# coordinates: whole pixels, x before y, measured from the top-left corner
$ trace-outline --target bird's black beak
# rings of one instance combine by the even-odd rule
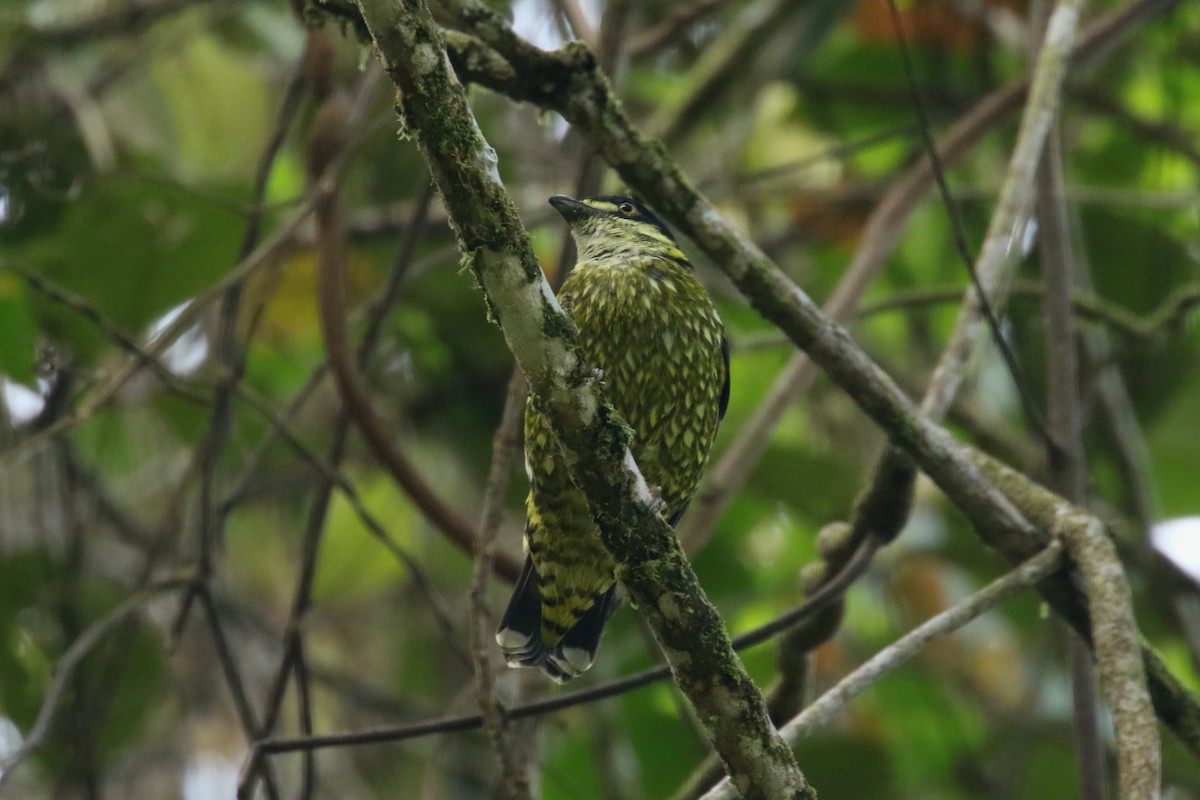
[[[599,213],[594,209],[580,201],[565,195],[553,195],[548,201],[570,225],[574,223]]]

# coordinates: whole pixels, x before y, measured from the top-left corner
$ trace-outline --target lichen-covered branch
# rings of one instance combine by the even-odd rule
[[[852,699],[886,675],[911,660],[931,641],[959,629],[1019,590],[1034,585],[1058,569],[1063,559],[1063,545],[1053,541],[1046,549],[961,602],[931,618],[862,664],[781,728],[782,735],[793,744],[820,728]],[[728,781],[723,781],[703,796],[701,800],[736,800]]]
[[[532,394],[555,428],[577,482],[584,488],[604,543],[618,561],[621,581],[651,624],[683,691],[688,695],[740,793],[747,798],[802,798],[812,794],[791,753],[769,721],[764,702],[733,651],[719,616],[705,597],[672,531],[653,509],[654,501],[628,450],[629,430],[604,399],[593,371],[580,356],[573,326],[551,293],[512,204],[498,178],[495,155],[480,133],[461,87],[449,67],[438,30],[422,2],[382,0],[358,0],[363,17],[390,76],[401,91],[398,106],[430,166],[458,236],[465,262],[481,285],[488,307],[530,383]]]
[[[1054,521],[1034,525],[1018,508],[1012,496],[1045,493],[1062,502],[1023,475],[1009,475],[1009,490],[1002,492],[978,471],[971,449],[922,416],[912,402],[876,364],[751,242],[728,224],[694,186],[660,144],[644,138],[625,115],[587,49],[571,44],[552,54],[535,49],[514,35],[500,16],[475,8],[462,20],[471,35],[450,34],[456,69],[470,78],[518,100],[529,101],[561,113],[624,178],[702,248],[760,312],[808,354],[925,471],[970,519],[984,540],[1017,564],[1046,546]],[[1150,687],[1160,715],[1193,751],[1200,753],[1200,702],[1172,679]],[[1174,7],[1174,0],[1140,0],[1094,26],[1085,43],[1092,49],[1109,43],[1122,30],[1148,15]],[[1059,580],[1040,587],[1058,611],[1082,632],[1089,631],[1084,601],[1075,584]],[[1147,666],[1152,682],[1157,682],[1164,671]],[[1148,666],[1155,657],[1146,650]]]
[[[1060,516],[1057,533],[1066,544],[1071,558],[1082,574],[1087,588],[1093,648],[1102,688],[1112,714],[1119,775],[1119,796],[1121,800],[1151,800],[1159,795],[1161,776],[1161,758],[1156,720],[1146,685],[1146,672],[1139,654],[1139,634],[1133,613],[1131,591],[1115,547],[1098,520],[1082,512],[1064,511]]]
[[[1071,530],[1085,523],[1096,526],[1095,530],[1084,531],[1088,539],[1095,533],[1094,546],[1100,548],[1111,548],[1112,544],[1104,534],[1097,520],[1022,474],[982,452],[973,450],[970,455],[976,466],[1040,529],[1062,535],[1071,546]],[[1150,646],[1142,641],[1139,656],[1146,678],[1155,713],[1193,753],[1200,755],[1200,702],[1194,694],[1183,687]],[[1040,588],[1060,613],[1091,643],[1094,633],[1087,616],[1095,614],[1068,583],[1046,581]],[[1089,594],[1102,589],[1106,592],[1120,590],[1095,580],[1089,582]],[[1118,669],[1122,676],[1130,675],[1132,668],[1126,662]],[[1102,559],[1103,555],[1084,554],[1083,559]],[[1070,551],[1075,559],[1075,548],[1085,546],[1077,541]],[[1065,525],[1064,520],[1075,520],[1069,530]],[[1100,602],[1109,602],[1113,599],[1100,595]],[[1096,570],[1112,568],[1101,565]],[[1114,614],[1111,609],[1100,613]]]

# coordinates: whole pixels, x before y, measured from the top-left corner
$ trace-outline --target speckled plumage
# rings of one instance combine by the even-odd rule
[[[723,326],[710,299],[668,231],[648,210],[625,197],[602,197],[580,202],[558,197],[550,200],[569,222],[579,250],[578,263],[559,293],[560,303],[576,324],[585,357],[601,372],[608,398],[635,433],[630,448],[647,482],[663,501],[662,515],[675,524],[699,482],[728,397],[728,359]],[[572,481],[549,424],[531,401],[525,416],[526,465],[531,484],[525,540],[529,558],[497,636],[511,664],[538,666],[562,683],[590,666],[604,621],[614,606],[615,564],[603,546],[584,497]]]

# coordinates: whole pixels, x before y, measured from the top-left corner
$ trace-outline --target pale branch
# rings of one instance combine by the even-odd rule
[[[977,263],[971,266],[971,254],[959,242],[971,273],[973,287],[966,295],[948,344],[934,369],[931,384],[922,404],[922,411],[939,420],[949,408],[965,377],[966,365],[978,353],[985,341],[983,326],[986,322],[1013,375],[1030,419],[1040,426],[1040,418],[1033,409],[1016,373],[1017,366],[1001,337],[992,306],[1003,307],[1022,250],[1021,245],[1035,200],[1036,172],[1048,133],[1057,114],[1068,62],[1076,37],[1081,0],[1059,0],[1052,9],[1042,44],[1038,51],[1032,73],[1025,111],[1001,189]],[[947,187],[939,181],[947,206],[953,208]]]
[[[771,432],[792,402],[809,387],[816,375],[816,368],[806,352],[799,351],[792,356],[773,384],[766,397],[730,447],[714,466],[694,502],[692,512],[684,522],[682,535],[690,547],[697,549],[707,541],[721,513],[765,452]],[[933,185],[933,160],[928,156],[911,168],[895,183],[873,211],[865,226],[859,247],[823,310],[832,319],[839,321],[848,317],[868,288],[899,240],[899,234],[910,213]],[[1012,83],[986,96],[946,134],[936,148],[944,165],[956,163],[996,124],[1017,107],[1024,94],[1020,83]]]
[[[1018,591],[1035,585],[1059,569],[1063,562],[1063,546],[1057,541],[1050,543],[1044,550],[960,603],[936,615],[876,654],[849,674],[781,728],[781,732],[790,744],[794,745],[807,736],[820,729],[853,698],[914,657],[932,640],[954,632]],[[734,800],[736,795],[727,781],[723,781],[703,796],[703,800]]]
[[[1109,628],[1105,634],[1129,642],[1129,633],[1123,628],[1132,618],[1132,609],[1128,606],[1129,590],[1122,570],[1118,579],[1113,573],[1102,579],[1087,577],[1088,570],[1098,576],[1119,568],[1121,562],[1109,563],[1106,551],[1114,545],[1096,519],[1007,465],[980,451],[972,450],[970,455],[975,465],[1040,529],[1065,536],[1069,532],[1081,539],[1086,539],[1095,552],[1083,552],[1081,557],[1093,563],[1080,566],[1090,594],[1102,590],[1096,601],[1109,604],[1101,611]],[[1137,657],[1132,649],[1126,655],[1141,661],[1155,713],[1195,755],[1200,755],[1200,702],[1167,668],[1156,652],[1143,640]],[[1090,642],[1094,634],[1091,624],[1081,625],[1079,620],[1096,611],[1066,585],[1056,585],[1046,582],[1040,588],[1067,620]],[[1129,682],[1136,682],[1133,668],[1119,655],[1113,669],[1124,694],[1136,694]],[[1144,729],[1135,723],[1135,730],[1129,732],[1140,747],[1148,741]],[[1066,539],[1075,559],[1075,548],[1088,549],[1082,544]],[[1094,527],[1082,528],[1083,520],[1087,520]],[[1136,707],[1128,718],[1137,721]],[[1070,522],[1070,531],[1066,530],[1064,521]],[[1123,601],[1126,607],[1116,608]]]
[[[0,762],[0,790],[11,779],[18,766],[43,744],[67,691],[69,682],[80,664],[96,645],[141,610],[143,606],[163,593],[187,589],[194,585],[196,578],[192,575],[182,575],[151,584],[127,598],[81,633],[70,646],[55,665],[53,678],[46,692],[34,724],[26,734],[20,748]]]
[[[1121,800],[1152,800],[1159,795],[1161,776],[1161,752],[1155,712],[1147,688],[1147,674],[1139,651],[1140,637],[1132,606],[1132,594],[1124,570],[1113,543],[1098,520],[1082,512],[1065,510],[1057,520],[1056,533],[1065,542],[1071,559],[1083,577],[1087,590],[1093,649],[1102,689],[1112,714],[1117,753],[1119,796]]]
[[[423,3],[360,0],[358,5],[380,55],[400,91],[398,107],[426,157],[457,232],[465,263],[471,268],[539,404],[551,422],[579,485],[584,488],[604,544],[618,562],[621,581],[650,623],[680,685],[695,707],[737,787],[748,800],[759,798],[812,797],[812,791],[767,716],[764,701],[735,654],[718,613],[707,600],[670,527],[654,512],[654,500],[628,450],[629,430],[603,398],[597,378],[580,354],[574,328],[550,291],[512,204],[499,181],[494,150],[485,142],[466,101],[465,92],[451,71],[438,30]],[[486,9],[472,7],[470,14],[490,15]]]
[[[941,418],[960,385],[970,353],[979,346],[978,321],[986,317],[994,339],[1003,352],[1032,421],[1040,425],[1017,373],[1015,361],[999,334],[999,328],[991,305],[984,300],[985,289],[979,275],[993,282],[1015,264],[1015,260],[987,259],[976,265],[963,236],[957,210],[946,183],[943,168],[915,82],[914,72],[895,2],[890,5],[931,166],[955,233],[956,242],[965,262],[976,293],[968,296],[958,325],[922,403],[922,409],[932,421]],[[907,455],[898,449],[888,448],[874,471],[870,485],[862,494],[854,509],[850,545],[870,539],[882,544],[896,538],[907,519],[917,472]],[[1060,59],[1046,58],[1046,50],[1039,52],[1039,66],[1034,75],[1031,102],[991,229],[1011,232],[1023,214],[1020,203],[1012,199],[1015,177],[1027,169],[1031,152],[1035,160],[1045,128],[1044,118],[1054,107],[1032,102],[1046,92],[1046,84],[1060,85],[1065,70]],[[740,460],[729,462],[736,466],[750,461],[743,452],[765,447],[766,433],[785,407],[793,384],[799,389],[812,379],[811,363],[794,357],[776,382],[768,398],[752,420],[747,438],[740,439],[734,452]],[[834,577],[841,565],[834,560],[820,566],[815,582]],[[829,614],[813,623],[822,628],[827,638],[836,629],[837,621]],[[813,639],[803,628],[790,635],[785,645]],[[859,274],[868,272],[864,261],[858,260],[849,275],[863,282]],[[1069,37],[1075,27],[1060,25],[1059,38]],[[852,292],[854,282],[848,279],[838,286]],[[1030,146],[1028,132],[1033,129],[1036,147]],[[1068,49],[1060,46],[1049,51],[1053,56]],[[844,298],[839,292],[830,305]],[[970,298],[977,300],[972,312]]]
[[[467,30],[489,46],[461,51],[455,65],[475,80],[521,100],[529,100],[559,112],[580,131],[623,177],[701,247],[751,301],[754,307],[809,353],[860,407],[888,432],[893,442],[906,451],[969,517],[985,541],[1018,563],[1046,545],[1050,527],[1035,527],[971,462],[972,452],[922,415],[887,375],[857,347],[844,329],[830,321],[752,242],[728,225],[656,142],[645,139],[628,121],[587,50],[572,44],[553,54],[534,49],[514,35],[501,17],[475,7],[462,19]],[[1151,669],[1155,698],[1161,713],[1190,747],[1200,752],[1200,737],[1194,723],[1200,709],[1195,697],[1180,691],[1178,683]],[[1174,0],[1141,0],[1098,22],[1075,48],[1076,57],[1089,54],[1144,18],[1174,7]],[[1073,584],[1059,580],[1042,588],[1053,604],[1080,631],[1088,630],[1083,600]],[[1027,493],[1037,486],[1022,475]],[[1020,97],[1027,88],[1023,85],[1013,91]]]
[[[809,345],[813,355],[856,401],[902,443],[971,517],[986,541],[1014,560],[1022,560],[1045,543],[1047,527],[1033,528],[1008,503],[1038,497],[1043,490],[1023,475],[1009,476],[1005,490],[1007,502],[963,460],[978,455],[954,442],[946,433],[916,417],[912,408],[875,366],[849,343],[849,336],[816,313],[806,298],[787,282],[757,250],[726,226],[710,205],[702,201],[659,146],[651,146],[635,132],[613,101],[602,78],[593,74],[595,65],[585,50],[571,46],[553,55],[530,47],[509,30],[503,20],[478,8],[468,15],[466,26],[489,44],[481,47],[471,36],[456,38],[461,48],[455,67],[472,79],[515,97],[560,111],[586,135],[622,175],[695,239],[757,303],[764,316],[782,326],[797,343]],[[1142,647],[1157,711],[1188,746],[1200,752],[1200,706],[1149,649]],[[1075,49],[1077,63],[1103,50],[1136,25],[1175,6],[1178,0],[1138,0],[1096,22]],[[1056,609],[1082,631],[1088,630],[1081,595],[1068,583],[1058,581],[1041,587]],[[996,103],[1016,102],[1027,88],[1022,84]],[[532,77],[524,79],[514,65]]]
[[[1061,130],[1057,120],[1050,130],[1045,151],[1037,169],[1036,206],[1040,271],[1047,289],[1042,304],[1042,329],[1046,350],[1045,368],[1047,429],[1055,447],[1046,447],[1051,487],[1068,501],[1087,506],[1087,474],[1082,436],[1083,414],[1071,289],[1074,282],[1074,258],[1070,240],[1069,215],[1063,192],[1064,183]],[[1107,771],[1104,747],[1101,741],[1092,653],[1075,631],[1065,630],[1071,679],[1076,750],[1082,797],[1106,799]]]
[[[477,699],[484,728],[497,754],[501,771],[493,794],[499,800],[524,800],[532,797],[528,767],[513,731],[507,723],[502,703],[496,691],[494,622],[487,605],[488,588],[494,563],[496,536],[503,519],[504,501],[513,460],[520,447],[523,417],[528,393],[524,377],[515,370],[509,381],[503,411],[492,438],[492,458],[484,493],[483,510],[475,539],[476,545],[474,572],[469,598],[469,643],[477,684]]]

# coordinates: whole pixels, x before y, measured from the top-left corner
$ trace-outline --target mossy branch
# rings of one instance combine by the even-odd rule
[[[387,71],[400,90],[398,107],[430,166],[458,236],[464,259],[482,288],[490,311],[529,381],[532,393],[556,431],[578,484],[584,489],[605,544],[618,562],[620,579],[652,626],[682,690],[688,695],[740,793],[747,798],[800,798],[813,796],[790,751],[769,721],[763,699],[734,652],[719,615],[706,598],[671,529],[654,510],[654,501],[630,454],[628,428],[605,401],[594,373],[580,355],[574,329],[550,291],[511,201],[499,181],[493,152],[479,131],[462,88],[449,67],[438,30],[424,4],[416,0],[359,0],[358,4]],[[512,45],[512,33],[495,28],[497,43]]]
[[[702,248],[768,321],[772,322],[811,357],[967,515],[984,541],[1018,564],[1048,545],[1053,518],[1037,525],[1018,506],[1011,491],[1002,491],[979,471],[970,448],[924,417],[893,380],[858,347],[845,329],[833,322],[748,239],[730,226],[696,188],[659,143],[646,139],[625,115],[594,59],[583,46],[571,44],[554,53],[541,52],[514,36],[500,16],[474,12],[460,18],[467,33],[447,34],[456,69],[465,77],[514,98],[559,112],[624,179]],[[1164,680],[1152,653],[1144,651],[1157,713],[1193,751],[1200,754],[1200,701],[1173,680]],[[1063,579],[1045,582],[1040,588],[1056,609],[1086,636],[1090,635],[1085,599],[1076,583]],[[1111,41],[1118,31],[1140,17],[1173,6],[1171,0],[1143,0],[1123,9],[1083,40],[1090,49]],[[1016,494],[1026,497],[1045,491],[1020,473],[1010,476],[1008,489],[1018,486]],[[1066,502],[1049,492],[1058,504]]]

